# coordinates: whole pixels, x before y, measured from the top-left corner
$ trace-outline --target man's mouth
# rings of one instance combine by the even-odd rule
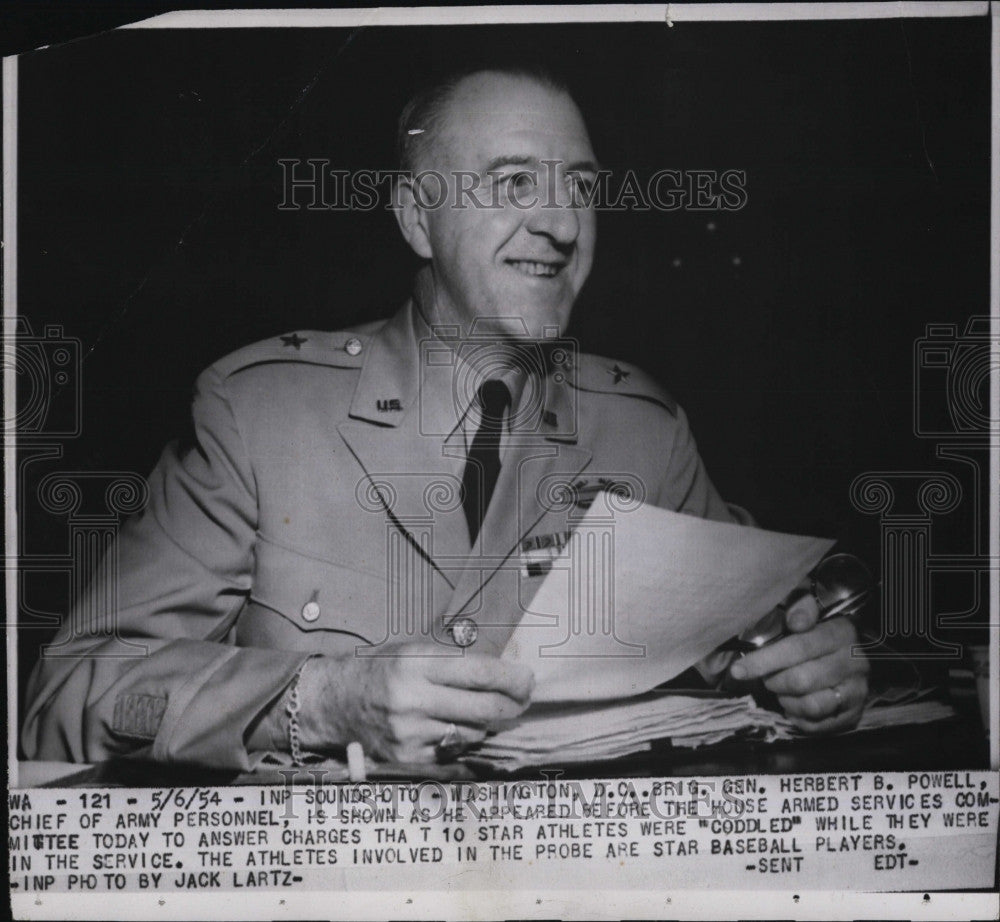
[[[525,275],[536,277],[555,277],[566,264],[558,261],[559,263],[527,260],[519,260],[513,259],[507,261],[508,265]]]

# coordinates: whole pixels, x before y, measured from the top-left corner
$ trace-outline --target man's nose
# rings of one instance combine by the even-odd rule
[[[547,189],[541,188],[537,203],[532,209],[526,226],[530,232],[548,235],[556,244],[563,246],[573,245],[580,233],[580,221],[577,208],[573,203],[572,197],[561,177]]]

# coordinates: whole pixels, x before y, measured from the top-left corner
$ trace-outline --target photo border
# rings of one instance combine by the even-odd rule
[[[737,3],[580,6],[443,7],[336,10],[248,10],[175,12],[120,27],[126,29],[287,28],[476,24],[642,22],[670,27],[680,22],[709,22],[956,17],[991,17],[991,114],[990,293],[992,362],[1000,362],[1000,53],[1000,10],[995,2],[918,2],[750,4]],[[670,891],[672,902],[664,903],[664,894],[627,891],[602,893],[600,907],[576,893],[549,892],[544,899],[518,892],[453,893],[429,890],[395,906],[388,894],[376,894],[376,904],[360,893],[339,893],[339,911],[363,918],[380,918],[386,911],[396,918],[467,918],[471,902],[490,908],[476,917],[677,917],[698,918],[725,917],[737,905],[740,917],[833,918],[847,916],[901,915],[964,918],[997,914],[996,893],[935,893],[930,901],[919,894],[856,893],[805,891],[792,902],[790,893],[774,891],[766,901],[760,891]],[[9,329],[17,314],[17,187],[18,57],[3,59],[3,305],[5,329]],[[990,449],[990,726],[989,759],[993,772],[1000,766],[1000,454],[994,440]],[[48,893],[38,914],[70,910],[75,918],[102,918],[109,896],[116,901],[114,912],[120,918],[146,918],[150,903],[134,894],[96,896]],[[17,510],[14,505],[17,454],[15,440],[5,434],[4,471],[5,501],[5,596],[8,611],[17,611]],[[231,893],[172,894],[168,910],[224,917],[233,910]],[[11,620],[6,629],[8,715],[17,715],[17,625]],[[313,900],[328,898],[327,894],[287,893],[288,911],[298,917],[313,917]],[[16,719],[8,719],[9,787],[18,786]],[[15,369],[5,366],[4,409],[7,420],[16,416]],[[991,419],[1000,417],[1000,376],[994,375],[991,384]],[[240,910],[245,918],[272,918],[274,911],[262,908],[258,916],[250,906]]]

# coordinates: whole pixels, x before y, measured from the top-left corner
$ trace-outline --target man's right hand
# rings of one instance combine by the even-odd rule
[[[372,757],[399,762],[434,762],[437,747],[453,723],[466,746],[481,741],[490,727],[521,714],[529,704],[535,680],[529,668],[487,654],[465,651],[460,655],[443,655],[441,646],[429,642],[386,648],[376,656],[334,658],[319,656],[307,662],[300,680],[301,709],[299,716],[302,749],[321,752],[357,740]]]

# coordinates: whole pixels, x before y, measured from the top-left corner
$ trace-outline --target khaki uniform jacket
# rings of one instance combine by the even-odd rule
[[[719,520],[741,520],[740,511],[721,501],[700,460],[684,414],[664,391],[635,367],[595,356],[571,354],[545,378],[529,378],[505,439],[500,477],[475,547],[470,542],[459,489],[467,451],[460,418],[467,404],[447,350],[439,348],[412,301],[391,320],[339,332],[302,331],[249,346],[218,361],[198,377],[193,401],[194,445],[169,445],[150,477],[146,510],[126,522],[82,606],[92,613],[109,579],[118,585],[114,636],[79,629],[80,616],[71,615],[56,641],[57,656],[43,656],[31,677],[22,743],[28,758],[93,762],[119,754],[247,770],[262,754],[247,752],[246,741],[256,718],[281,696],[310,655],[377,652],[385,642],[435,637],[450,656],[445,625],[453,615],[467,615],[480,625],[475,650],[499,653],[541,581],[538,559],[562,541],[579,511],[602,489],[629,489],[650,504]]]

